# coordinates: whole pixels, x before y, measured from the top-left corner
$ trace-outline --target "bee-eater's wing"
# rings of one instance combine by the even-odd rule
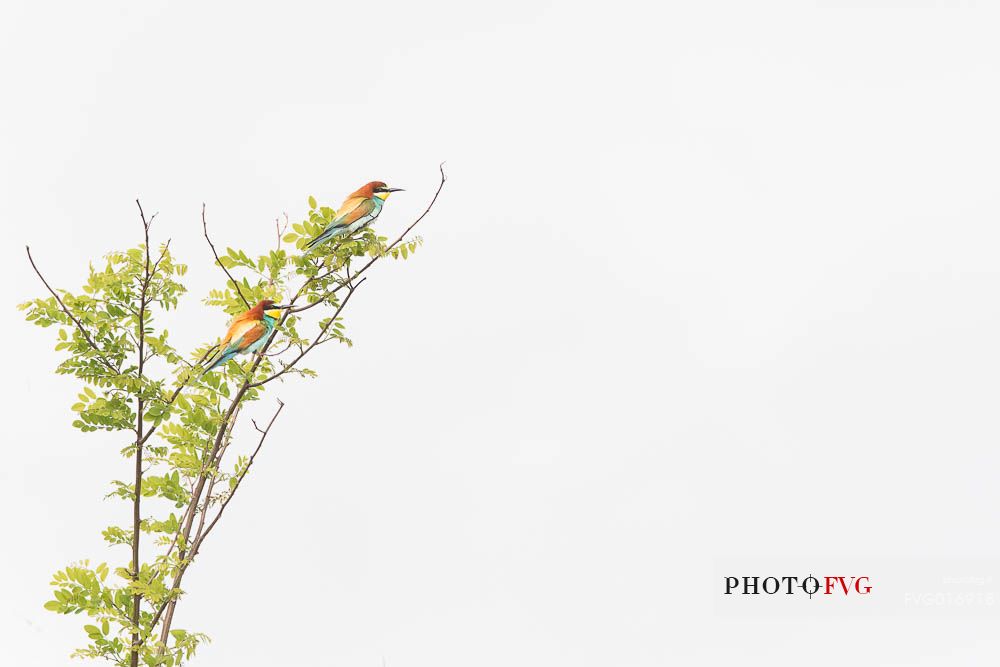
[[[254,335],[253,330],[259,325],[261,329],[265,328],[262,322],[251,319],[245,319],[241,315],[236,317],[218,346],[218,351],[207,368],[211,369],[229,359],[261,336],[262,332]],[[247,335],[254,339],[244,344]]]
[[[238,339],[244,332],[248,325],[252,325],[256,321],[247,317],[248,313],[241,313],[234,316],[226,333],[219,345],[220,350],[224,350],[234,339]]]
[[[307,247],[311,248],[333,237],[350,231],[350,226],[360,221],[363,224],[370,221],[372,212],[377,208],[374,200],[366,197],[353,197],[346,200],[339,211],[339,215],[327,226],[319,236],[307,243]]]
[[[245,350],[251,345],[260,339],[267,329],[266,325],[262,322],[257,320],[247,320],[236,324],[233,328],[233,336],[230,346],[239,351]]]
[[[366,216],[371,214],[376,205],[373,199],[365,197],[354,197],[345,201],[340,210],[338,216],[332,224],[336,227],[346,227]]]

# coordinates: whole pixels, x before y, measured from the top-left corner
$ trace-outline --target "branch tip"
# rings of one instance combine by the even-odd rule
[[[237,294],[246,306],[248,310],[252,308],[252,306],[240,289],[239,284],[232,275],[227,268],[223,265],[214,245],[208,234],[206,214],[206,206],[203,201],[202,214],[203,230],[204,236],[210,247],[218,265],[225,272]]]

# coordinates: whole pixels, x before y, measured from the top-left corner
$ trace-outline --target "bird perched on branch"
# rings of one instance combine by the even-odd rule
[[[320,235],[308,242],[306,247],[310,249],[330,239],[345,235],[349,235],[366,226],[378,217],[384,204],[390,193],[403,190],[399,188],[390,188],[382,181],[374,181],[368,183],[349,195],[337,212],[337,217],[327,225]]]
[[[273,300],[265,299],[260,301],[252,308],[234,318],[226,334],[218,346],[218,351],[203,372],[207,372],[227,362],[238,354],[256,352],[265,344],[274,328],[277,321],[280,317],[280,310],[287,306],[276,306]]]

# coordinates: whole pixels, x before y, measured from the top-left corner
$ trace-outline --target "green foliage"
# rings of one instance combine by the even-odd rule
[[[310,197],[308,216],[282,236],[275,248],[256,254],[228,247],[218,260],[227,273],[223,287],[211,290],[203,303],[219,312],[218,318],[188,317],[186,322],[215,322],[202,345],[186,354],[175,350],[161,321],[179,305],[186,266],[175,261],[167,243],[150,253],[145,245],[108,254],[96,269],[92,264],[80,293],[61,291],[19,305],[29,322],[56,331],[56,350],[64,355],[55,372],[75,377],[82,385],[71,409],[73,426],[84,432],[105,431],[124,434],[122,456],[133,460],[141,456],[141,494],[133,481],[113,481],[107,497],[120,499],[143,511],[140,526],[108,526],[102,533],[107,544],[123,557],[117,566],[74,564],[56,573],[51,583],[54,597],[44,608],[62,614],[85,614],[89,621],[83,628],[88,643],[73,654],[128,666],[134,637],[140,664],[172,667],[184,664],[208,638],[204,634],[173,628],[163,612],[181,599],[180,580],[250,467],[253,457],[238,451],[240,415],[262,397],[272,380],[282,382],[293,375],[313,377],[317,374],[299,363],[314,348],[331,340],[351,346],[341,313],[364,271],[382,256],[406,260],[422,242],[418,237],[392,246],[370,228],[308,252],[304,247],[337,213]],[[227,320],[265,297],[294,307],[285,310],[271,341],[256,355],[238,357],[224,366],[203,374],[201,364],[210,357]],[[145,557],[136,573],[129,558],[137,534]],[[232,445],[235,460],[225,465],[223,460]],[[132,620],[138,600],[138,623]]]

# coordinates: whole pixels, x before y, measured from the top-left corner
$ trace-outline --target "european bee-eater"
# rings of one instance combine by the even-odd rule
[[[255,352],[263,346],[271,334],[280,315],[280,310],[274,308],[275,302],[268,299],[260,301],[252,308],[234,318],[225,336],[218,346],[218,351],[213,359],[205,369],[206,372],[227,362],[238,354]]]
[[[366,226],[378,217],[385,201],[392,192],[401,191],[401,188],[390,188],[382,181],[374,181],[368,183],[349,195],[338,210],[335,218],[323,231],[319,236],[309,242],[306,247],[310,249],[332,238],[344,235],[349,235]]]

